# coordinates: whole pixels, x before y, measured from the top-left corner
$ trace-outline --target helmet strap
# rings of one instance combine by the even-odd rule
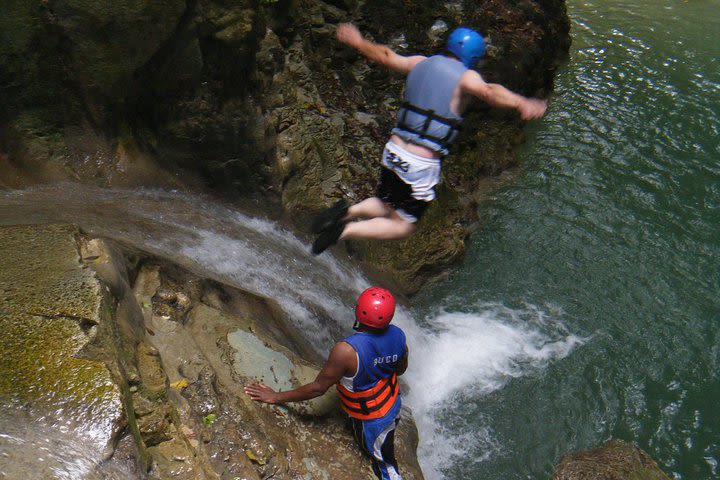
[[[353,326],[353,330],[360,332],[364,332],[374,334],[381,334],[385,332],[389,327],[389,326],[383,329],[376,328],[368,326],[369,325],[362,324],[356,320]]]

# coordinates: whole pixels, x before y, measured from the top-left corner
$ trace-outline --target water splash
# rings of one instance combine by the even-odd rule
[[[421,437],[419,456],[426,478],[431,479],[447,478],[444,472],[458,457],[475,458],[475,462],[481,462],[503,447],[493,437],[490,422],[475,417],[471,426],[462,415],[468,402],[502,388],[509,380],[544,368],[549,362],[565,357],[585,340],[566,331],[559,318],[552,317],[535,307],[520,310],[507,308],[500,304],[480,304],[464,312],[437,311],[425,319],[426,328],[406,326],[407,320],[400,321],[409,332],[412,364],[405,377],[411,388],[406,402],[412,407]]]
[[[204,196],[157,190],[111,190],[89,187],[79,188],[59,185],[18,191],[0,192],[0,224],[63,222],[74,223],[90,233],[107,237],[178,263],[196,273],[275,300],[287,315],[310,339],[319,351],[325,352],[336,338],[352,326],[352,310],[347,307],[368,283],[357,270],[327,254],[316,257],[310,255],[310,245],[269,219],[247,215]]]
[[[0,193],[0,223],[12,223],[9,212],[37,222],[62,221],[78,223],[87,231],[114,239],[178,263],[197,273],[274,300],[323,356],[336,340],[349,333],[354,299],[370,283],[356,268],[327,254],[317,257],[310,256],[309,245],[289,231],[266,219],[250,216],[206,198],[181,193],[150,190],[130,191],[45,187],[26,191]],[[510,379],[541,368],[549,362],[567,355],[581,340],[565,331],[561,324],[536,308],[513,310],[498,304],[479,304],[464,312],[435,311],[418,325],[406,309],[400,308],[394,321],[407,332],[411,355],[410,367],[405,377],[409,390],[405,401],[414,411],[421,439],[419,456],[428,479],[443,478],[444,461],[482,448],[485,456],[502,447],[493,440],[490,429],[476,422],[472,427],[462,422],[444,423],[446,412],[461,408],[464,394],[483,395],[501,388]],[[60,202],[64,208],[54,208]]]

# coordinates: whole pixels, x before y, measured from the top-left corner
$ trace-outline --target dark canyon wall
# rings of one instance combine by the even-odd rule
[[[406,54],[431,54],[443,48],[444,31],[462,23],[481,30],[489,39],[488,55],[479,68],[488,81],[499,82],[524,95],[549,96],[556,67],[568,55],[569,25],[563,0],[452,2],[406,0],[370,1],[261,0],[255,1],[170,0],[166,1],[2,0],[4,14],[0,19],[0,185],[10,188],[67,178],[106,186],[153,185],[207,189],[233,197],[260,198],[294,215],[318,210],[341,196],[359,200],[373,192],[378,158],[392,123],[404,79],[369,64],[355,52],[340,45],[333,36],[337,23],[353,20],[365,34]],[[397,287],[409,293],[462,257],[468,225],[476,221],[475,204],[480,179],[514,165],[513,148],[522,141],[521,123],[514,114],[492,111],[480,104],[473,106],[457,150],[446,160],[439,194],[412,243],[423,247],[409,255],[402,242],[384,244],[356,242],[346,245],[352,255],[396,280]]]

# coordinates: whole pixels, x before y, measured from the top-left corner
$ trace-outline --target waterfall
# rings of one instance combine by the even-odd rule
[[[351,332],[355,297],[371,283],[356,267],[327,253],[317,257],[311,256],[309,240],[267,219],[246,214],[210,198],[176,191],[69,188],[56,186],[0,193],[0,224],[66,222],[78,224],[82,229],[177,263],[196,273],[274,300],[292,322],[324,357],[334,342]],[[456,455],[463,455],[479,446],[489,455],[498,446],[493,444],[492,433],[476,425],[458,425],[446,422],[453,411],[462,411],[467,393],[484,394],[502,387],[509,379],[543,367],[548,361],[565,356],[582,340],[558,327],[557,319],[534,307],[519,311],[490,303],[477,303],[457,312],[446,311],[440,306],[419,325],[407,308],[399,307],[395,321],[407,333],[411,365],[403,380],[408,388],[404,402],[413,410],[420,434],[419,458],[428,479],[442,478],[442,469]]]

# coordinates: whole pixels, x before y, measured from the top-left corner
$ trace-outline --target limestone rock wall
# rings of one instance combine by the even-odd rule
[[[124,423],[121,389],[115,383],[117,369],[107,356],[95,354],[112,331],[111,296],[93,272],[81,261],[76,240],[77,229],[66,225],[14,226],[0,228],[0,249],[3,253],[3,264],[0,270],[0,385],[0,430],[4,434],[0,440],[0,475],[4,478],[24,478],[30,474],[53,479],[58,472],[73,476],[66,458],[74,458],[79,470],[84,470],[87,479],[120,478],[136,473],[135,462],[124,462],[122,453],[113,459],[118,431]]]
[[[390,0],[345,1],[293,0],[174,0],[169,2],[54,0],[4,0],[9,14],[0,17],[0,187],[69,178],[105,185],[158,185],[212,189],[232,196],[259,197],[283,208],[294,218],[328,205],[341,196],[358,201],[374,192],[377,163],[398,106],[404,79],[369,64],[355,52],[340,45],[333,36],[337,23],[355,21],[366,35],[405,54],[441,52],[446,31],[462,23],[485,32],[489,42],[487,58],[479,68],[485,77],[526,95],[548,96],[555,70],[569,50],[569,24],[563,0],[457,2]],[[468,225],[476,221],[475,204],[481,176],[495,174],[514,164],[513,148],[522,141],[521,122],[511,114],[495,112],[478,104],[468,113],[467,126],[454,155],[444,162],[444,178],[437,201],[419,231],[421,250],[410,256],[396,255],[406,244],[350,244],[350,253],[396,280],[397,287],[409,293],[462,258]]]
[[[310,402],[271,406],[252,402],[242,389],[246,383],[261,381],[278,389],[289,389],[314,379],[324,359],[278,315],[271,301],[191,274],[178,267],[99,239],[82,236],[73,226],[0,227],[0,243],[10,264],[0,272],[0,324],[3,328],[0,385],[0,402],[3,412],[20,410],[24,416],[0,414],[0,429],[17,435],[18,445],[0,438],[0,453],[14,461],[10,471],[0,466],[0,472],[12,478],[43,471],[45,478],[55,478],[68,465],[88,463],[84,478],[262,479],[267,478],[346,479],[373,478],[369,460],[363,457],[353,440],[333,390]],[[84,438],[81,449],[69,452],[54,463],[39,457],[29,431],[39,418],[50,419],[64,436]],[[418,439],[411,412],[406,409],[397,436],[397,451],[404,479],[423,479],[415,454]],[[88,459],[80,457],[82,451],[94,452]]]

